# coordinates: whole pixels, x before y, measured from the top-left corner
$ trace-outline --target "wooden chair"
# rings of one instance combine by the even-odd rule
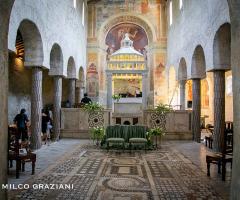
[[[205,136],[205,145],[212,149],[213,138],[214,128],[211,124],[207,124],[206,127],[207,132],[211,134],[209,136]]]
[[[229,129],[225,128],[224,135],[224,142],[223,149],[221,153],[214,153],[206,155],[207,169],[207,175],[210,176],[210,164],[217,164],[218,166],[218,172],[219,174],[222,173],[222,180],[225,181],[226,171],[226,165],[227,163],[231,163],[231,167],[232,167],[233,153],[233,133],[232,129]]]
[[[17,161],[16,162],[16,178],[19,178],[20,170],[25,171],[25,163],[27,162],[31,162],[32,164],[32,174],[36,173],[35,172],[36,154],[31,152],[31,151],[28,147],[28,142],[20,144],[15,134],[16,134],[17,130],[12,130],[14,129],[9,128],[8,137],[9,138],[8,143],[8,162],[9,160],[8,167],[8,171],[9,169],[9,168],[13,167],[13,160]],[[27,153],[25,154],[23,154],[19,153],[19,149],[22,149],[20,148],[25,148]]]

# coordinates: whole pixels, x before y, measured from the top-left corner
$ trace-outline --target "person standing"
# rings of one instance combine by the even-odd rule
[[[46,144],[48,137],[47,133],[48,127],[49,121],[50,123],[50,118],[48,114],[48,113],[45,112],[43,108],[42,110],[42,133],[43,137],[42,139],[45,143]]]
[[[85,104],[89,104],[92,103],[92,100],[89,98],[87,93],[85,93],[84,96],[84,98],[82,98],[81,103]]]
[[[14,123],[17,125],[18,133],[17,139],[22,139],[22,141],[28,140],[27,125],[27,124],[29,121],[27,114],[26,116],[26,111],[23,107],[23,109],[21,109],[20,113],[16,115],[14,119]]]

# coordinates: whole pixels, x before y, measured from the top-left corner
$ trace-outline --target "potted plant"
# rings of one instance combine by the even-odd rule
[[[151,142],[153,135],[155,138],[155,148],[158,148],[157,143],[158,138],[159,136],[161,142],[162,137],[163,135],[164,137],[165,133],[162,128],[158,127],[154,127],[156,128],[151,128],[147,133],[147,139],[150,144],[150,140]]]
[[[168,111],[169,112],[173,110],[171,106],[169,105],[163,104],[161,103],[157,105],[154,109],[155,112],[161,115],[165,115]]]
[[[119,102],[119,101],[122,96],[117,94],[115,94],[112,96],[113,100],[114,100],[118,102]]]
[[[91,136],[91,140],[92,138],[93,144],[96,140],[96,145],[99,146],[99,143],[104,137],[105,132],[103,127],[95,127],[93,128],[90,129]]]

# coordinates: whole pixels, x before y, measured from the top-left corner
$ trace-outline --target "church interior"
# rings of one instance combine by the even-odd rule
[[[170,200],[185,199],[190,200],[225,199],[238,200],[240,195],[240,41],[240,0],[213,0],[209,1],[187,0],[0,0],[0,164],[0,200],[10,199],[39,200],[49,199],[84,200],[138,200],[157,199]]]

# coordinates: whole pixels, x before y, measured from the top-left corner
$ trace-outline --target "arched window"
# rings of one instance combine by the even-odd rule
[[[83,1],[82,10],[82,24],[84,27],[85,21],[85,5]]]
[[[173,12],[172,7],[172,1],[170,1],[169,8],[169,23],[171,27],[173,20],[173,16],[172,13],[173,15],[172,10]]]
[[[179,9],[181,10],[183,6],[183,0],[179,0]]]

